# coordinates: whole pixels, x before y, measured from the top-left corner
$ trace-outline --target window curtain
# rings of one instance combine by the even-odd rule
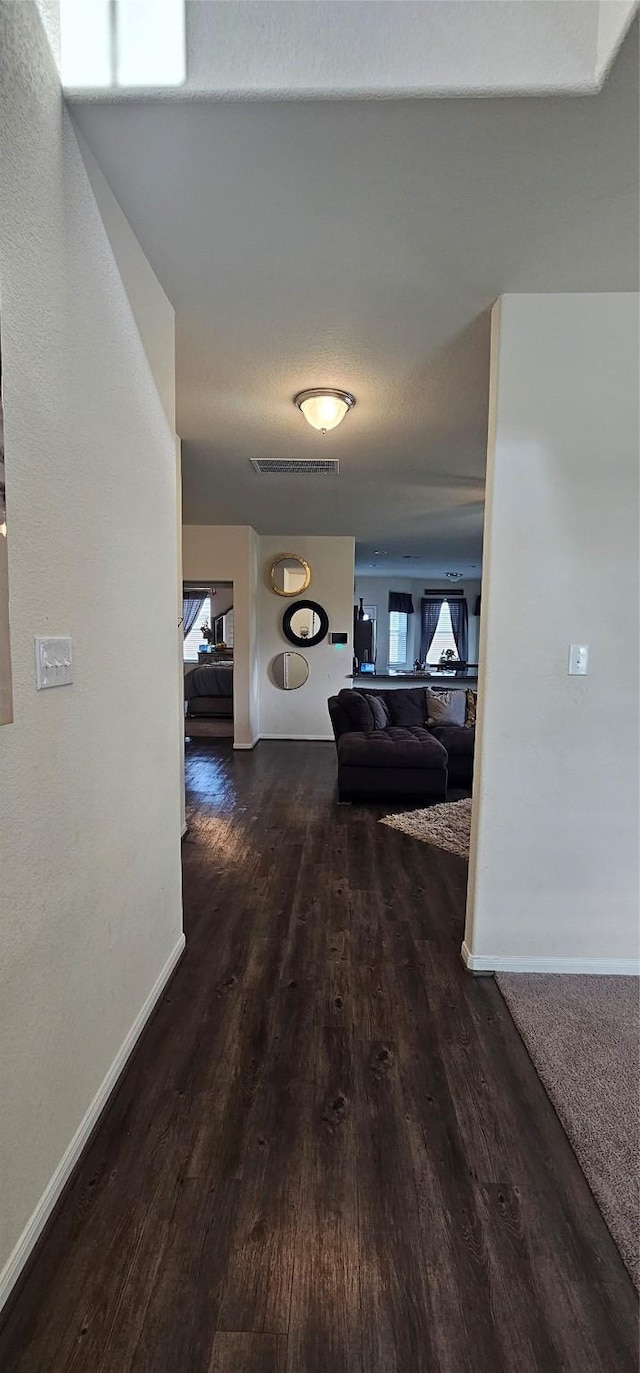
[[[421,623],[420,652],[419,656],[421,664],[426,661],[435,635],[445,596],[422,598],[420,610]]]
[[[396,612],[405,613],[409,615],[414,614],[414,608],[411,594],[398,592],[389,591],[389,598],[388,609],[389,613]]]
[[[199,591],[185,591],[183,594],[183,635],[185,639],[194,627],[203,607],[206,597]]]
[[[468,646],[468,609],[466,597],[453,598],[448,602],[450,611],[452,630],[459,657],[462,662],[467,662]]]

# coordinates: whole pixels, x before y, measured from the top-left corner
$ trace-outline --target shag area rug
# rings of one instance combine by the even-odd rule
[[[639,1178],[640,1150],[640,1075],[639,1052],[640,1021],[639,980],[633,977],[524,974],[496,974],[497,982],[531,1058],[548,1093],[634,1283],[640,1290],[640,1195]]]
[[[390,815],[383,818],[381,822],[401,831],[410,836],[450,851],[464,858],[469,857],[472,801],[469,797],[458,801],[439,804],[427,808]]]

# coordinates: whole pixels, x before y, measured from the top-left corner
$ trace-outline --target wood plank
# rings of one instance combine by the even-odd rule
[[[355,1111],[357,1107],[350,1035],[343,1029],[323,1029],[315,1039],[313,1103],[303,1144],[301,1193],[298,1205],[298,1223],[286,1368],[288,1373],[325,1373],[350,1373],[361,1368],[361,1328],[359,1278],[360,1262],[358,1227]]]
[[[282,1336],[232,1332],[218,1332],[215,1338],[212,1361],[209,1373],[283,1373],[286,1350],[286,1338]]]
[[[425,1373],[437,1368],[430,1296],[427,1285],[421,1235],[415,1223],[417,1196],[407,1137],[395,1045],[380,1041],[361,1045],[356,1056],[356,1080],[360,1108],[356,1117],[358,1169],[358,1196],[363,1373],[400,1373],[404,1369]]]
[[[187,1179],[183,1182],[174,1213],[171,1243],[165,1250],[133,1353],[121,1352],[127,1360],[124,1366],[133,1373],[185,1373],[209,1373],[219,1309],[238,1203],[238,1184],[224,1182],[212,1188],[204,1181]]]

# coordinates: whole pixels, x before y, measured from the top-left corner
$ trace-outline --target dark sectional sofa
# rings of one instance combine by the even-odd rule
[[[427,687],[408,689],[374,690],[346,689],[328,699],[328,705],[337,747],[339,797],[340,801],[402,798],[429,801],[445,800],[448,786],[467,788],[472,784],[475,726],[443,723],[428,725]]]

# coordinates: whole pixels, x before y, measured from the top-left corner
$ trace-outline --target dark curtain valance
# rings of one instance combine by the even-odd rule
[[[414,610],[412,596],[408,593],[390,591],[388,607],[389,613],[398,612],[409,614],[413,614]]]

